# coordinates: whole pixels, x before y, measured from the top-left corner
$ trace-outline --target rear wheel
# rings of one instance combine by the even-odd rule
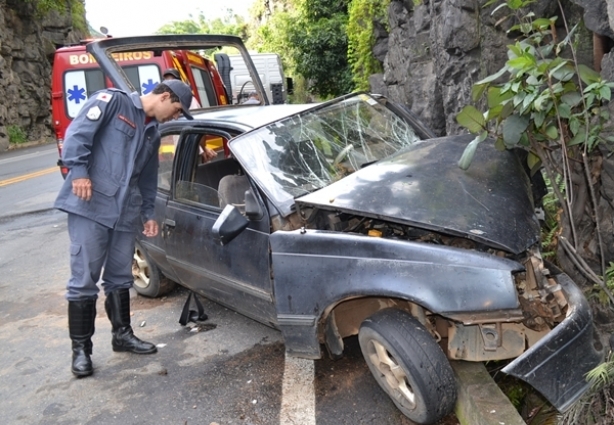
[[[176,283],[165,276],[153,262],[149,256],[142,248],[142,246],[136,241],[132,267],[132,272],[134,279],[134,288],[138,294],[153,298],[161,296],[169,292],[176,287]]]
[[[359,341],[362,352],[368,366],[379,385],[391,398],[404,415],[418,424],[430,424],[439,420],[452,411],[456,400],[456,387],[452,369],[444,353],[434,339],[423,325],[408,313],[395,309],[386,309],[378,312],[363,322],[359,331]]]

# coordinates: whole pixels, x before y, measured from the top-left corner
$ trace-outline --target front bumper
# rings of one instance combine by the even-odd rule
[[[603,348],[598,340],[593,323],[589,305],[582,292],[566,274],[558,274],[556,279],[567,295],[569,307],[567,317],[546,336],[504,368],[503,372],[525,381],[542,394],[560,412],[566,411],[588,388],[588,383],[585,378],[586,373],[602,362],[604,355]]]

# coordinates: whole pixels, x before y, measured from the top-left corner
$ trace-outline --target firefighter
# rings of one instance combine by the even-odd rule
[[[178,118],[181,113],[188,119],[193,119],[188,111],[193,96],[189,86],[178,80],[162,82],[148,94],[141,96],[136,93],[129,94],[117,89],[105,89],[92,95],[67,129],[61,160],[70,170],[55,202],[55,208],[68,213],[68,231],[70,239],[70,264],[71,274],[67,287],[69,334],[72,341],[72,373],[78,377],[90,376],[93,372],[91,357],[98,290],[97,284],[103,267],[102,287],[106,296],[105,309],[112,325],[112,350],[151,355],[157,351],[156,346],[136,337],[130,324],[130,307],[129,288],[133,286],[132,265],[136,232],[141,231],[146,237],[155,237],[160,229],[154,218],[154,203],[157,189],[158,149],[160,144],[159,123]]]

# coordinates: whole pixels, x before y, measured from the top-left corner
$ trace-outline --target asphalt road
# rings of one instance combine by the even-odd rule
[[[355,339],[348,340],[345,358],[335,361],[325,359],[314,361],[286,359],[282,338],[278,332],[206,300],[204,305],[210,319],[199,327],[185,328],[177,323],[187,292],[180,288],[160,299],[149,299],[132,294],[132,323],[137,335],[158,345],[158,354],[146,356],[112,352],[110,326],[104,311],[103,296],[99,299],[93,357],[95,373],[91,378],[75,379],[70,372],[70,342],[68,336],[64,288],[68,275],[68,240],[65,215],[50,208],[63,180],[54,164],[58,157],[54,145],[47,145],[0,154],[0,348],[0,424],[123,424],[220,424],[269,425],[411,424],[378,387],[365,365]],[[455,418],[447,418],[445,425],[457,424]]]

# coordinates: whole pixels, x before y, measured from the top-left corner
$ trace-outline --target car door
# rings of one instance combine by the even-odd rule
[[[181,284],[219,303],[268,325],[275,326],[276,318],[270,271],[269,240],[269,218],[267,214],[257,221],[251,221],[249,227],[230,244],[221,247],[212,237],[212,227],[222,211],[218,188],[221,181],[231,179],[243,182],[238,194],[244,196],[245,189],[250,187],[246,176],[241,176],[240,166],[234,158],[225,158],[222,152],[213,160],[204,164],[200,163],[198,148],[200,141],[218,138],[229,139],[231,134],[216,129],[206,128],[189,128],[182,133],[178,147],[171,193],[166,207],[162,230],[165,239],[167,258]]]
[[[155,201],[154,218],[159,224],[165,220],[166,208],[171,191],[172,175],[176,144],[180,134],[180,127],[167,127],[161,134],[161,142],[158,154],[159,163],[157,183],[158,187]],[[137,237],[138,244],[142,247],[164,274],[167,277],[174,281],[178,281],[174,271],[167,260],[166,251],[166,243],[160,231],[157,236],[149,238],[138,232]]]

